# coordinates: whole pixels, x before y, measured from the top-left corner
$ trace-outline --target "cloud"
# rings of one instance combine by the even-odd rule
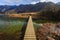
[[[4,5],[4,4],[0,2],[0,5]]]
[[[31,2],[31,4],[35,4],[39,2],[52,2],[56,3],[56,0],[39,0]]]
[[[40,2],[45,2],[45,0],[40,0]]]
[[[11,3],[18,3],[22,1],[23,0],[5,0],[5,2],[13,4]]]
[[[56,3],[57,0],[40,0],[40,2],[52,2]]]
[[[0,5],[14,5],[25,4],[35,4],[39,2],[50,2],[48,1],[53,2],[55,3],[60,1],[60,0],[56,1],[58,0],[0,0],[1,4],[0,2]]]
[[[32,1],[34,2],[31,2],[31,4],[35,4],[39,2]]]

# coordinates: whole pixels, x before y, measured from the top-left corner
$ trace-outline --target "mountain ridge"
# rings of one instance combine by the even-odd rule
[[[56,6],[57,8],[58,5],[51,2],[40,2],[36,4],[30,4],[24,5],[22,4],[18,6],[14,5],[13,6],[5,5],[1,6],[3,5],[0,6],[0,10],[1,14],[3,11],[4,13],[9,11],[13,10],[18,13],[27,12],[37,12],[43,9],[48,6],[53,7],[51,6]],[[59,6],[60,8],[60,5]]]

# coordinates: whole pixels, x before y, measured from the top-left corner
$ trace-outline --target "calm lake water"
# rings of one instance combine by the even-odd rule
[[[13,33],[13,32],[21,30],[24,24],[26,23],[25,20],[22,20],[18,19],[20,20],[14,19],[15,20],[11,19],[0,18],[0,31],[8,33]]]
[[[20,31],[22,29],[23,25],[27,23],[26,21],[28,20],[24,19],[12,19],[6,18],[8,19],[4,18],[0,18],[0,31],[2,31],[8,33],[12,33],[18,31]],[[39,24],[38,24],[34,22],[33,23],[35,28],[39,27]]]

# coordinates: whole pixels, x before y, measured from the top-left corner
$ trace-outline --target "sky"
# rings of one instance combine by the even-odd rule
[[[0,0],[0,5],[15,5],[26,4],[35,4],[39,2],[54,2],[55,3],[60,2],[60,0]]]

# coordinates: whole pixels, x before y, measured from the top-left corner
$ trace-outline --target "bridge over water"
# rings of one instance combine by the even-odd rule
[[[36,36],[33,24],[32,19],[31,15],[28,20],[28,22],[25,28],[25,32],[21,33],[24,34],[22,39],[20,40],[36,40]],[[23,28],[23,30],[24,30],[24,29]]]

